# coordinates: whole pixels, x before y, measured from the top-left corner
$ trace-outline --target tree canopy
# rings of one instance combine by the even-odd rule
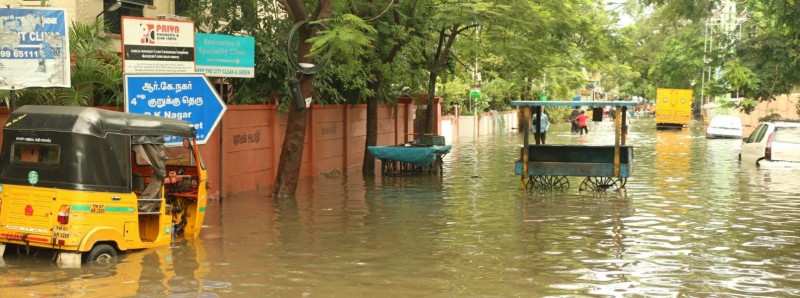
[[[637,90],[636,86],[622,87],[626,91],[652,97],[655,87],[695,88],[695,94],[704,94],[704,102],[712,101],[716,98],[738,97],[742,100],[739,108],[749,113],[754,106],[754,102],[775,100],[776,96],[791,93],[800,80],[800,53],[796,50],[800,44],[800,4],[790,0],[711,1],[697,0],[642,0],[628,2],[644,5],[648,13],[639,13],[628,37],[639,47],[632,50],[632,57],[626,64],[639,75],[637,86],[644,86],[644,90]]]

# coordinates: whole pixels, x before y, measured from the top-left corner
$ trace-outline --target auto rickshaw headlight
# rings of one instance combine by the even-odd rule
[[[70,206],[68,205],[62,205],[59,209],[58,213],[57,220],[59,224],[68,224],[69,220],[70,210]]]

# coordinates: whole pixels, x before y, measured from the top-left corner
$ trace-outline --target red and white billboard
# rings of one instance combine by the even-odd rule
[[[124,16],[122,20],[122,37],[123,69],[124,73],[195,73],[194,33],[194,25],[193,21],[177,20],[169,20],[142,18]]]

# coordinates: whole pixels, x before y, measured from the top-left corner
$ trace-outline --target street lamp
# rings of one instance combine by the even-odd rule
[[[115,11],[122,7],[123,2],[121,1],[116,1],[104,9],[104,10],[97,14],[95,19],[97,20],[100,16],[107,12]]]

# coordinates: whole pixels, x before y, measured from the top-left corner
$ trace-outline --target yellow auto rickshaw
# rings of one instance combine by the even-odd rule
[[[27,105],[13,112],[3,128],[2,152],[0,156],[0,256],[9,245],[25,247],[24,252],[33,249],[56,249],[58,265],[78,266],[82,263],[114,261],[120,252],[168,245],[174,237],[197,238],[201,229],[207,202],[207,177],[206,170],[197,148],[195,127],[190,122],[154,116],[131,114],[86,107],[41,106]]]

